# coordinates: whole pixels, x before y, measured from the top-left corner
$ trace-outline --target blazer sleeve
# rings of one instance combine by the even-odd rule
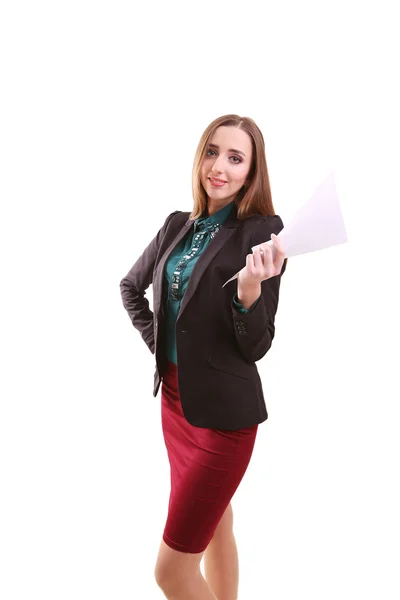
[[[236,293],[232,300],[232,302],[237,311],[241,313],[242,314],[246,314],[254,309],[256,305],[259,301],[261,297],[261,294],[260,296],[253,304],[249,309],[245,309],[241,303],[238,300],[237,294]]]
[[[148,300],[145,296],[145,290],[149,287],[152,282],[153,272],[160,245],[169,224],[174,215],[181,211],[175,211],[167,217],[164,224],[124,278],[120,281],[120,289],[123,305],[127,312],[133,325],[139,332],[152,353],[154,354],[155,350],[154,332],[153,313],[150,309]]]
[[[261,359],[271,347],[275,332],[275,316],[277,311],[281,278],[286,269],[287,259],[285,259],[281,272],[276,276],[261,282],[261,295],[259,300],[251,310],[245,314],[240,313],[235,307],[233,303],[231,305],[235,335],[240,352],[247,362],[252,363]],[[278,215],[261,217],[257,222],[251,238],[251,247],[270,240],[272,233],[278,234],[283,228],[283,222]]]

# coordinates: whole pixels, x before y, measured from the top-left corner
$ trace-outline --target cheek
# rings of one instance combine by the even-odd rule
[[[232,181],[233,181],[239,185],[242,185],[246,179],[246,178],[248,171],[247,167],[243,167],[245,168],[236,168],[231,174]]]
[[[203,183],[207,177],[207,174],[208,170],[207,166],[203,163],[203,164],[200,171],[200,177],[202,181]]]

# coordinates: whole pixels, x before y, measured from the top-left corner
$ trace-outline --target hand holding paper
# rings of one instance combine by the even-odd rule
[[[253,254],[246,255],[246,265],[238,274],[238,292],[240,291],[246,295],[245,289],[257,287],[263,281],[280,274],[282,269],[285,258],[285,252],[282,243],[275,234],[271,234],[272,241],[274,245],[272,250],[271,246],[267,243],[262,243],[255,247]]]
[[[290,257],[322,249],[347,242],[347,236],[334,181],[334,175],[332,172],[318,187],[309,199],[298,211],[289,223],[277,236],[281,242],[285,251],[285,257]],[[275,256],[275,247],[271,239],[265,243],[271,246],[273,260]],[[238,277],[239,272],[229,279],[224,285]],[[259,246],[253,246],[252,251]]]

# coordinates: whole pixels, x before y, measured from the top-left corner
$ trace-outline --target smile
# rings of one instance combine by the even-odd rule
[[[222,180],[211,178],[209,178],[210,183],[215,187],[222,187],[226,182]]]

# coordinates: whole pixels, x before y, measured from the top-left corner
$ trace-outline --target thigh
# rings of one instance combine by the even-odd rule
[[[237,439],[238,431],[233,435],[226,432],[202,429],[196,433],[197,446],[191,451],[171,461],[172,482],[168,514],[163,539],[169,546],[179,551],[197,553],[204,551],[212,538],[218,525],[226,513],[223,525],[227,524],[229,515],[228,506],[247,468],[254,444],[256,429],[242,439]]]
[[[162,427],[171,470],[171,491],[169,501],[168,514],[163,536],[164,543],[175,551],[200,555],[205,550],[225,512],[247,468],[254,446],[258,425],[243,429],[230,431],[195,427],[188,422],[183,412],[178,392],[176,368],[162,386]]]

